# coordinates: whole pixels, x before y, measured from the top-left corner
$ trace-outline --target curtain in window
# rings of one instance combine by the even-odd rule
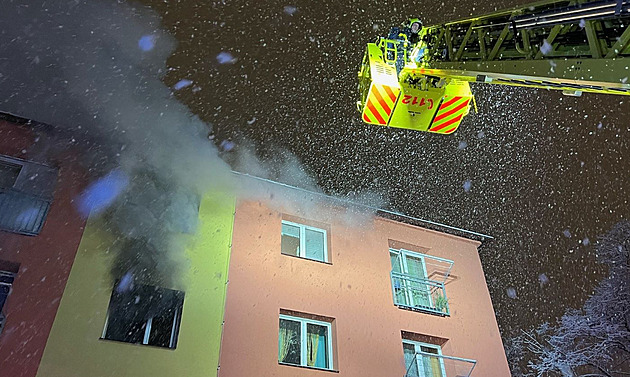
[[[431,372],[430,376],[435,377],[443,377],[442,372],[440,360],[436,357],[431,357],[429,364]]]
[[[313,324],[307,324],[307,366],[310,366],[322,368],[328,368],[327,343],[327,327]]]
[[[300,365],[300,323],[298,322],[282,319],[280,319],[279,340],[279,349],[278,360],[281,362]]]
[[[443,377],[442,372],[441,362],[439,358],[437,349],[431,347],[427,347],[421,346],[421,352],[436,354],[436,356],[424,355],[422,357],[422,362],[426,377]]]

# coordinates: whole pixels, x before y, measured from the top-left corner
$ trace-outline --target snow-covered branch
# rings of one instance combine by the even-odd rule
[[[567,310],[556,326],[545,323],[533,331],[525,332],[511,341],[511,345],[520,345],[519,349],[512,350],[512,352],[521,352],[518,361],[522,360],[527,353],[529,357],[528,368],[538,377],[556,376],[571,377],[618,377],[628,375],[621,370],[630,370],[630,222],[625,221],[615,225],[608,233],[600,238],[596,246],[598,261],[608,266],[608,276],[599,285],[580,310]],[[526,376],[531,375],[519,370],[517,375]]]

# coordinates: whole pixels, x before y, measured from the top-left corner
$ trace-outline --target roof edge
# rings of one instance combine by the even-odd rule
[[[0,111],[0,120],[2,120],[19,125],[30,127],[34,129],[39,129],[46,130],[50,131],[56,128],[52,125],[34,120],[20,116],[7,112]]]
[[[452,235],[461,237],[481,242],[494,239],[493,236],[461,228],[411,216],[400,212],[389,210],[367,205],[336,197],[323,193],[312,191],[295,186],[256,176],[232,170],[233,175],[240,176],[303,192],[308,194],[320,196],[347,205],[358,207],[372,211],[378,216],[400,222],[422,227]]]

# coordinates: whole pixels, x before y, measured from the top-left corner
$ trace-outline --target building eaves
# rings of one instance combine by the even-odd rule
[[[16,124],[31,128],[35,130],[41,130],[50,131],[55,130],[55,127],[51,125],[33,120],[16,115],[11,113],[5,112],[0,111],[0,120],[3,120],[7,122]]]
[[[481,242],[494,239],[493,236],[465,229],[412,216],[399,212],[380,208],[355,202],[344,198],[340,198],[275,181],[268,179],[247,174],[235,171],[231,171],[235,175],[252,179],[289,189],[299,191],[311,195],[320,196],[325,199],[337,202],[346,206],[353,206],[374,212],[378,216],[392,220],[428,229]]]

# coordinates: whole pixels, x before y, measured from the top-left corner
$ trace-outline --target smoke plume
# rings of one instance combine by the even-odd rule
[[[230,170],[207,137],[213,131],[173,97],[172,89],[164,85],[161,79],[166,72],[166,61],[176,45],[174,39],[161,29],[159,16],[146,7],[130,3],[102,0],[49,1],[9,0],[0,15],[0,110],[54,125],[63,136],[57,149],[65,149],[69,143],[83,147],[83,164],[92,174],[93,181],[77,201],[80,213],[101,216],[116,240],[111,274],[112,280],[120,280],[119,288],[132,287],[134,282],[164,286],[174,286],[183,260],[183,235],[196,233],[200,197],[211,190],[233,188]],[[303,188],[317,194],[249,181],[237,193],[242,197],[263,200],[277,210],[333,222],[331,208],[321,207],[322,191],[297,159],[286,150],[278,150],[276,160],[263,163],[251,152],[252,146],[241,140],[237,152],[232,152],[238,170]],[[370,221],[373,210],[348,207],[345,220],[348,225],[361,226]],[[384,202],[376,195],[359,194],[334,203],[342,206],[347,199],[368,199],[371,206],[379,206]],[[231,142],[222,148],[225,153],[235,147]],[[183,78],[175,87],[191,84]]]
[[[115,260],[111,271],[113,280],[132,277],[139,282],[160,285],[173,285],[181,256],[180,235],[196,232],[200,198],[207,191],[229,186],[230,169],[218,156],[217,150],[207,137],[211,129],[171,96],[173,92],[160,81],[166,70],[166,60],[175,46],[174,39],[160,29],[158,17],[146,7],[121,2],[89,0],[55,1],[7,0],[0,14],[0,110],[53,125],[69,136],[63,140],[83,147],[83,164],[91,173],[94,181],[78,201],[82,213],[101,214],[117,240]]]

